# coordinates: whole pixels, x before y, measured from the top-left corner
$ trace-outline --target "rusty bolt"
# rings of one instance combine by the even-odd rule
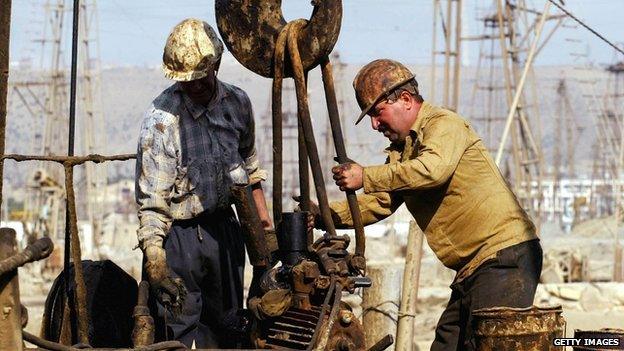
[[[12,311],[12,307],[8,306],[5,306],[3,309],[3,318],[6,319],[11,312]]]
[[[347,310],[341,310],[339,315],[341,323],[346,326],[350,325],[353,320],[353,316],[354,317],[352,312]]]

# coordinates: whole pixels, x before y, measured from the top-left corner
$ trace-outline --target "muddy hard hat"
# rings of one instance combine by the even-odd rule
[[[184,20],[174,27],[168,38],[164,49],[163,58],[163,70],[166,77],[173,80],[180,81],[189,81],[199,79],[207,76],[209,70],[214,69],[223,52],[223,44],[209,24],[203,21],[193,18]]]
[[[371,62],[360,69],[353,82],[357,101],[362,111],[355,122],[356,126],[370,110],[385,97],[392,93],[395,89],[415,78],[414,74],[402,64],[396,61],[388,59],[379,59]]]

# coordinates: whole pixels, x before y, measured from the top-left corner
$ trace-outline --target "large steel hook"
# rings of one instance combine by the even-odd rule
[[[274,78],[274,52],[276,40],[280,32],[286,23],[281,10],[281,0],[215,0],[217,25],[223,40],[236,59],[245,67],[258,74],[268,78]],[[321,60],[331,53],[339,34],[342,15],[342,0],[312,0],[313,12],[308,24],[302,29],[297,39],[304,71],[309,71],[321,62]],[[292,77],[292,67],[286,64],[284,73],[285,77]]]

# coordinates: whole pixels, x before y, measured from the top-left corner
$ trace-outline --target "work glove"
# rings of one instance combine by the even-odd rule
[[[276,231],[274,228],[264,229],[264,236],[267,248],[269,252],[270,256],[269,265],[269,269],[275,266],[279,260],[278,255],[279,248],[277,238]]]
[[[249,300],[248,307],[258,320],[264,320],[281,316],[292,304],[292,292],[288,289],[277,289],[275,290],[271,290],[267,292],[260,297],[255,297]]]
[[[145,269],[152,292],[160,303],[173,314],[177,314],[181,311],[187,292],[181,278],[173,278],[170,273],[166,260],[166,253],[164,248],[155,245],[151,245],[144,249],[145,261]]]
[[[326,228],[323,221],[321,214],[320,207],[314,202],[310,200],[308,205],[309,209],[307,223],[307,228],[309,232],[315,228],[325,230]],[[292,198],[298,203],[294,210],[296,212],[301,212],[301,196],[293,196]]]

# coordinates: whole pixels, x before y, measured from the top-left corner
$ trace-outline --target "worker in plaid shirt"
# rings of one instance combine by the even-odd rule
[[[167,329],[170,335],[190,347],[194,341],[197,348],[229,347],[221,322],[226,312],[242,308],[244,255],[244,244],[239,224],[231,207],[230,185],[251,184],[253,198],[263,225],[267,229],[272,227],[260,181],[266,180],[267,172],[260,168],[254,144],[254,119],[250,101],[245,91],[216,79],[216,73],[223,49],[223,45],[212,28],[205,22],[189,18],[176,26],[168,38],[163,57],[165,75],[176,82],[155,99],[144,117],[139,138],[136,171],[136,195],[140,225],[138,232],[139,247],[143,250],[145,258],[145,273],[155,295],[167,314]]]

